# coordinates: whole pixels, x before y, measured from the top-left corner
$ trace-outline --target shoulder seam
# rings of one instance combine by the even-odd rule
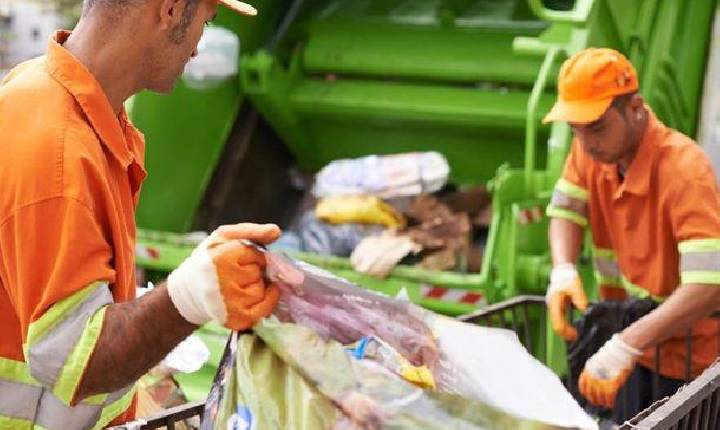
[[[64,180],[64,160],[65,152],[68,127],[69,119],[69,110],[65,110],[64,116],[61,127],[60,131],[59,146],[59,150],[57,155],[56,166],[57,171],[56,174],[57,192],[61,192],[63,190]]]
[[[56,166],[55,179],[57,186],[57,193],[61,195],[64,184],[64,162],[66,146],[66,143],[71,115],[71,109],[63,109],[63,121],[59,131],[59,141],[58,139],[59,146],[56,161]],[[60,84],[51,72],[48,62],[45,60],[45,73],[47,73],[49,77],[59,85]],[[68,89],[63,87],[63,92],[68,93]],[[71,103],[77,103],[77,101],[73,99]]]
[[[9,214],[0,220],[0,228],[3,228],[19,211],[32,206],[47,202],[48,201],[60,199],[64,199],[76,202],[82,207],[86,209],[91,215],[94,215],[94,211],[92,209],[87,203],[76,197],[61,194],[42,198],[38,199],[32,201],[16,207],[11,210]]]

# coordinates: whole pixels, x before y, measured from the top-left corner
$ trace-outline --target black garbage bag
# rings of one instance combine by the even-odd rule
[[[657,303],[649,299],[640,299],[632,298],[624,301],[605,301],[592,304],[579,320],[575,324],[578,334],[577,340],[568,344],[567,354],[570,374],[569,390],[580,404],[591,412],[604,418],[609,418],[610,411],[597,408],[589,404],[579,391],[578,386],[579,377],[587,360],[601,348],[614,334],[618,333],[657,307]]]

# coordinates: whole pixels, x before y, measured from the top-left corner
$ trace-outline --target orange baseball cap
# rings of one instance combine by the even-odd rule
[[[219,0],[219,3],[240,14],[244,15],[253,16],[257,16],[257,11],[254,7],[249,4],[236,0]]]
[[[624,55],[614,50],[605,48],[589,48],[574,55],[563,63],[561,68],[558,81],[558,100],[549,113],[544,118],[543,122],[563,121],[575,123],[587,123],[595,121],[602,116],[609,107],[616,96],[636,92],[639,86],[636,72],[633,66]]]

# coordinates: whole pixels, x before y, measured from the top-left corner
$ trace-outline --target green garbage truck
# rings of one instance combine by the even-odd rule
[[[226,200],[235,200],[235,206],[280,208],[260,215],[264,220],[288,220],[287,185],[267,178],[292,163],[307,171],[314,171],[335,159],[413,151],[438,151],[448,158],[451,182],[458,185],[488,184],[493,194],[493,212],[481,274],[437,273],[402,266],[382,282],[353,273],[347,260],[306,254],[300,257],[329,268],[361,284],[393,294],[405,287],[412,299],[434,310],[455,315],[471,311],[474,306],[423,297],[422,286],[480,290],[489,304],[524,293],[539,293],[544,291],[549,265],[545,217],[521,217],[524,211],[544,207],[562,167],[571,140],[566,125],[542,126],[540,120],[553,102],[558,68],[567,56],[588,46],[609,46],[626,53],[639,71],[642,93],[661,120],[691,136],[695,135],[715,1],[527,0],[440,0],[390,1],[384,0],[259,1],[260,18],[235,17],[221,12],[216,25],[230,30],[241,40],[237,74],[208,89],[191,89],[184,80],[169,98],[141,93],[131,104],[132,118],[146,134],[149,176],[138,212],[138,226],[151,232],[139,235],[148,252],[139,252],[138,264],[149,268],[172,269],[192,245],[182,237],[152,232],[185,233],[194,229],[210,229],[223,217],[210,213],[214,207],[227,208]],[[258,147],[277,147],[280,141],[282,155],[255,154],[252,167],[242,163]],[[253,210],[239,210],[235,214],[253,214]],[[238,174],[239,167],[255,174]]]

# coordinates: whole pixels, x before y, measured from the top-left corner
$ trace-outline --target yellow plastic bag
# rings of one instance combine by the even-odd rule
[[[317,218],[332,224],[345,224],[349,223],[368,224],[381,224],[391,228],[403,227],[405,224],[405,220],[394,208],[375,196],[342,196],[340,197],[329,197],[321,199],[316,206],[315,212]]]

